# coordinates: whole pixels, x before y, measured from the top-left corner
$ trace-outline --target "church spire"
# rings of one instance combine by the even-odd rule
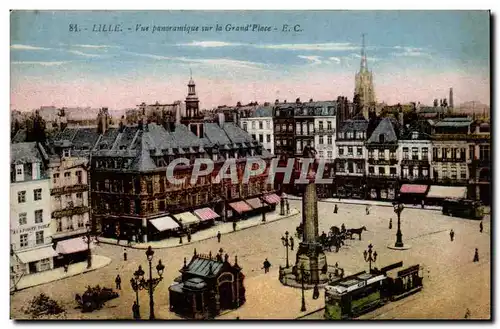
[[[368,71],[367,60],[366,56],[365,43],[365,33],[363,33],[362,35],[362,39],[361,56],[360,72],[366,71]]]

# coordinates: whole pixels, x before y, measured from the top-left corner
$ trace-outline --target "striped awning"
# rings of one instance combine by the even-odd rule
[[[185,226],[187,226],[201,222],[200,221],[200,219],[196,216],[194,215],[190,212],[185,212],[180,214],[174,215],[174,218],[181,224]]]
[[[266,204],[258,198],[252,198],[244,201],[249,204],[253,209],[259,209],[265,206],[266,206]]]
[[[271,204],[277,204],[279,203],[281,199],[278,195],[274,194],[269,194],[262,197],[262,198],[266,203]]]
[[[16,254],[21,262],[24,264],[26,264],[44,259],[56,257],[57,255],[56,251],[51,247],[53,246],[46,246],[44,247],[32,250],[21,252],[19,252]]]
[[[88,248],[87,244],[84,240],[83,237],[78,237],[70,239],[64,240],[58,242],[56,248],[56,252],[60,254],[71,254],[84,251]],[[91,250],[94,246],[94,242],[90,243],[90,246]]]
[[[467,195],[467,187],[463,186],[440,186],[432,185],[427,195],[427,198],[433,198],[442,199],[451,198],[456,199],[465,198]]]
[[[205,221],[214,219],[220,217],[215,211],[210,208],[202,208],[194,211],[194,214],[199,217],[201,221]]]
[[[157,230],[161,232],[174,229],[179,228],[179,224],[172,219],[171,217],[167,216],[163,217],[157,218],[150,220],[150,222]]]
[[[428,185],[407,184],[406,184],[404,184],[401,186],[400,193],[405,194],[425,194],[426,190],[427,192]]]
[[[245,212],[252,211],[252,209],[250,205],[249,205],[244,201],[237,201],[239,202],[230,203],[229,206],[234,209],[234,210],[240,214],[244,213]]]

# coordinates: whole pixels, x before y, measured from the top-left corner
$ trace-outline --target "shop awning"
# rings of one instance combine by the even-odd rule
[[[202,208],[194,211],[194,214],[199,217],[200,220],[203,221],[211,220],[216,218],[220,217],[215,211],[210,208]]]
[[[280,201],[280,197],[278,195],[274,194],[269,194],[262,197],[265,202],[269,204],[278,204]]]
[[[71,254],[87,250],[87,244],[84,240],[83,237],[77,237],[71,239],[63,240],[58,242],[56,248],[56,252],[60,254]],[[91,250],[94,246],[94,243],[91,243],[90,246]]]
[[[48,258],[56,257],[57,255],[56,251],[51,247],[53,246],[46,246],[44,247],[27,251],[17,253],[18,258],[19,258],[22,263],[26,264]]]
[[[427,192],[428,185],[407,184],[406,184],[404,184],[401,186],[400,193],[405,194],[425,194],[426,190]]]
[[[258,198],[252,198],[244,201],[249,204],[253,209],[259,209],[265,206],[266,206],[266,204]]]
[[[180,214],[174,215],[174,218],[180,223],[185,226],[188,226],[200,222],[200,219],[194,215],[190,212],[185,212]]]
[[[234,210],[240,214],[244,213],[245,212],[252,211],[252,209],[250,205],[243,201],[237,201],[239,202],[230,203],[229,206],[234,209]]]
[[[466,198],[467,192],[467,187],[461,186],[442,186],[432,185],[427,195],[427,198],[438,198],[442,199],[449,198],[453,198],[457,199],[462,198]]]
[[[150,222],[157,230],[161,232],[174,229],[179,228],[179,224],[172,219],[171,217],[167,216],[163,217],[157,218],[150,220]]]

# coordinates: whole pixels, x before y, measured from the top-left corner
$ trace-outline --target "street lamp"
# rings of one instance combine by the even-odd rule
[[[136,294],[136,302],[138,306],[138,307],[140,311],[139,297],[139,293],[138,295],[139,290],[145,289],[141,286],[141,279],[144,275],[144,271],[142,270],[142,266],[139,265],[139,269],[134,272],[134,276],[130,280],[132,288]],[[140,317],[140,312],[139,310],[138,317],[139,319]]]
[[[87,244],[87,268],[91,268],[92,266],[92,259],[91,250],[90,246],[92,241],[92,234],[91,225],[88,223],[85,224],[86,230],[86,232],[84,236],[82,237],[84,242]]]
[[[372,262],[375,262],[377,258],[377,252],[372,250],[373,246],[370,242],[368,249],[363,252],[364,258],[366,262],[369,262],[369,273],[371,273],[372,267]]]
[[[289,259],[288,255],[289,247],[291,244],[289,236],[289,232],[287,230],[285,233],[285,236],[281,238],[283,246],[287,247],[286,248],[286,268],[289,268]]]
[[[301,285],[302,291],[302,299],[301,312],[305,312],[306,310],[305,297],[304,293],[305,289],[304,284],[304,275],[305,277],[304,269],[304,265],[302,262],[301,267],[301,281],[302,287]]]
[[[263,200],[260,200],[262,208],[263,208],[262,217],[262,222],[266,222],[266,207],[267,209],[266,205]]]
[[[396,200],[398,201],[393,202],[394,211],[397,215],[398,219],[398,227],[396,235],[396,240],[395,247],[400,248],[404,247],[403,240],[402,241],[401,222],[401,217],[400,219],[401,214],[404,209],[404,207],[403,202],[402,204],[400,200]]]
[[[152,263],[154,252],[150,245],[146,252],[147,259],[149,264],[149,279],[146,280],[144,277],[144,272],[140,266],[134,274],[135,278],[131,279],[132,288],[136,291],[145,289],[149,292],[150,302],[150,315],[149,319],[151,320],[155,319],[154,310],[154,301],[153,296],[154,290],[161,280],[165,267],[162,263],[160,259],[156,268],[159,278],[152,278]],[[137,282],[137,289],[138,290],[134,289],[134,285],[133,281]],[[138,296],[136,296],[137,300],[138,303]]]

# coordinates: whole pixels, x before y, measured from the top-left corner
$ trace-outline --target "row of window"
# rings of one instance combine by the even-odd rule
[[[328,145],[332,145],[332,136],[328,135],[327,138],[327,143]],[[322,135],[320,136],[319,137],[319,143],[320,145],[324,144],[324,136]]]
[[[73,231],[75,228],[74,223],[71,216],[65,221],[65,227],[63,227],[63,218],[56,218],[56,228],[57,232],[69,231]],[[79,228],[83,228],[84,226],[84,216],[82,215],[75,215],[76,219],[76,227]]]
[[[42,200],[42,189],[34,189],[33,192],[33,197],[34,201],[38,201]],[[26,191],[19,191],[18,194],[18,203],[25,203],[26,201]]]
[[[347,149],[347,155],[353,156],[353,149],[355,149],[351,146],[347,146],[349,147],[338,147],[338,155],[341,156],[345,155],[344,150]],[[363,154],[363,148],[361,147],[357,147],[356,150],[356,155],[358,156],[362,156]]]
[[[267,129],[272,129],[270,120],[263,120],[255,121],[257,120],[252,120],[251,122],[251,126],[252,130],[255,130],[257,125],[258,125],[258,129],[262,130],[263,128],[264,130],[264,121],[266,124]],[[243,122],[243,128],[245,131],[249,131],[248,130],[247,122]]]
[[[71,172],[65,172],[64,175],[64,183],[69,184],[71,183]],[[77,178],[77,182],[78,184],[82,184],[83,180],[82,179],[82,171],[77,171],[76,170],[75,175]],[[60,174],[58,173],[54,173],[53,176],[53,183],[56,184],[59,182]]]
[[[43,210],[41,209],[39,210],[35,210],[34,212],[35,222],[36,224],[43,223]],[[20,226],[28,224],[27,223],[27,213],[25,212],[21,212],[23,213],[19,213],[18,218],[19,216],[19,224]]]
[[[366,139],[366,132],[364,131],[348,131],[346,132],[338,132],[337,137],[339,139],[347,139],[351,140],[353,139],[362,140]]]
[[[264,143],[264,136],[263,134],[259,134],[258,136],[258,140],[260,143]],[[271,142],[271,136],[272,135],[268,134],[266,136],[266,142],[269,143]],[[252,139],[257,140],[257,138],[256,134],[252,134]]]
[[[44,231],[39,231],[35,232],[36,241],[36,245],[44,244]],[[20,246],[21,248],[28,247],[29,244],[28,239],[28,234],[20,234]]]

